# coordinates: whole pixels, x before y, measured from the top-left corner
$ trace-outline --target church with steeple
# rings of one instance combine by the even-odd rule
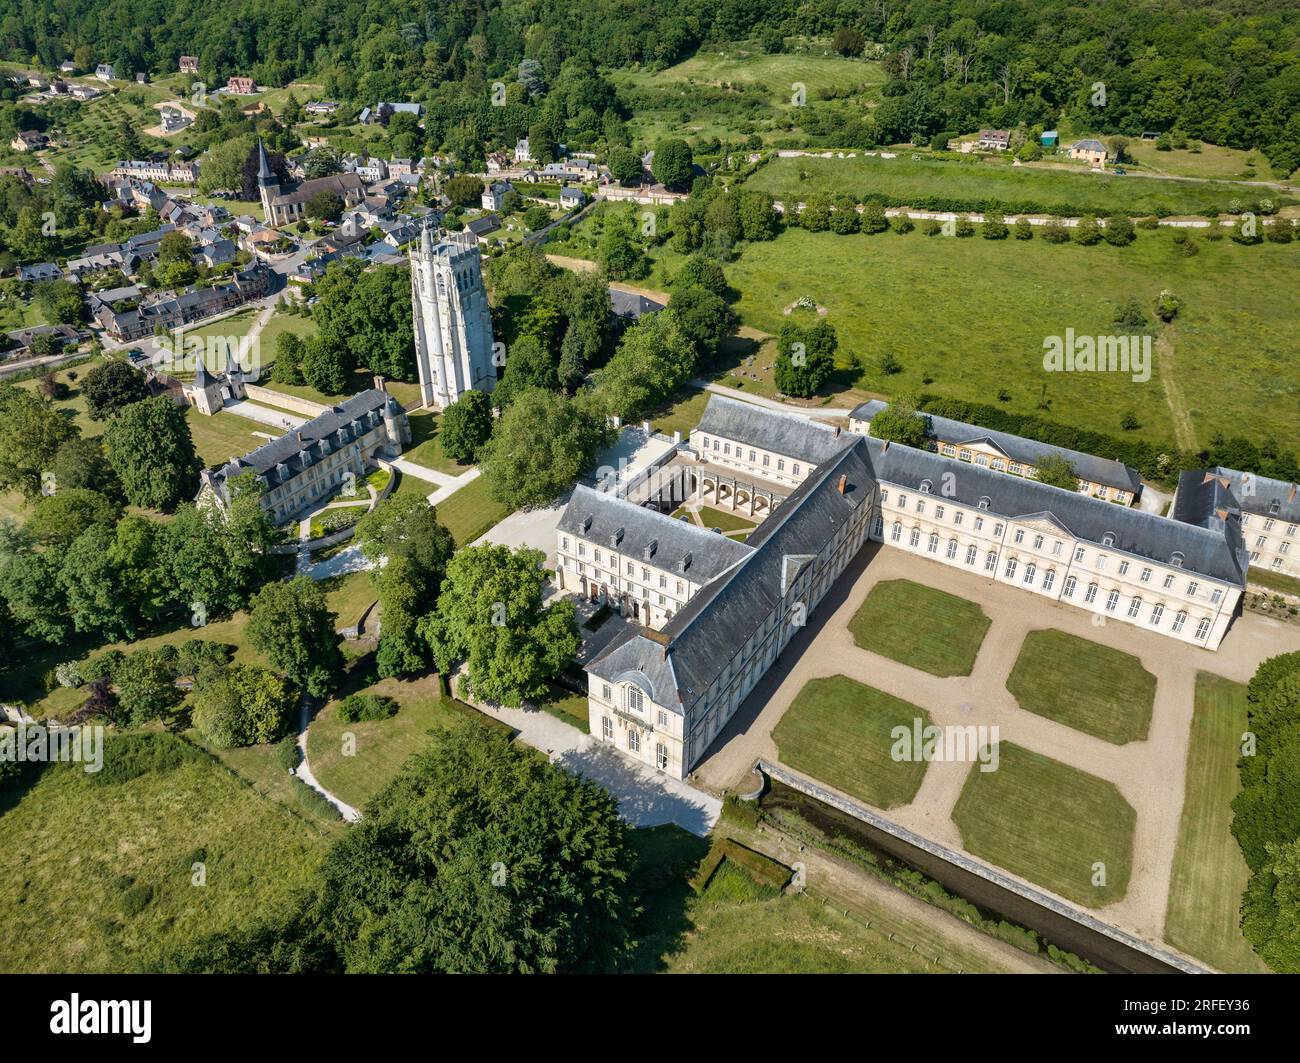
[[[263,142],[258,140],[258,189],[266,225],[276,227],[298,221],[304,216],[309,202],[321,192],[334,193],[342,202],[344,207],[351,207],[361,202],[365,195],[364,183],[356,173],[342,173],[300,182],[288,187],[283,186],[272,169]]]
[[[411,249],[411,276],[416,358],[423,407],[443,409],[455,403],[463,393],[472,390],[491,392],[497,383],[497,363],[490,314],[477,242],[471,233],[436,233],[430,220],[426,219],[419,243]]]

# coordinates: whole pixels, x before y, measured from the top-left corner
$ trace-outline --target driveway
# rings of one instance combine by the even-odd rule
[[[566,770],[598,783],[617,800],[621,816],[634,827],[651,827],[671,823],[699,836],[706,836],[721,815],[721,800],[686,783],[660,774],[623,756],[609,746],[552,715],[537,709],[515,709],[475,703],[476,707],[516,729],[521,740],[545,753],[551,761]]]
[[[1264,658],[1300,648],[1300,630],[1248,613],[1238,619],[1217,653],[1198,649],[1123,623],[1094,626],[1091,613],[1029,598],[1016,589],[897,550],[872,544],[864,548],[777,663],[740,708],[692,776],[712,790],[733,789],[750,778],[749,771],[757,758],[780,761],[771,732],[804,685],[813,678],[842,674],[925,708],[938,726],[997,725],[1001,737],[1114,783],[1136,812],[1132,874],[1127,896],[1103,909],[1105,919],[1153,941],[1162,940],[1170,877],[1180,823],[1196,674],[1203,669],[1245,683]],[[1148,739],[1118,746],[1020,709],[1005,685],[1027,632],[1049,626],[1134,654],[1158,680]],[[977,602],[992,621],[970,676],[938,678],[855,646],[848,623],[876,582],[903,577]],[[912,803],[889,811],[890,819],[950,848],[966,851],[950,815],[970,770],[969,763],[932,762]]]

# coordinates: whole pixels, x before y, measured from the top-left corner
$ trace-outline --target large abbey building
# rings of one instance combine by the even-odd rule
[[[686,776],[867,540],[975,574],[1023,593],[1215,651],[1239,610],[1250,559],[1242,504],[1230,489],[1230,470],[1185,476],[1169,518],[1117,504],[1081,490],[1067,490],[983,464],[816,423],[806,418],[712,395],[701,421],[677,456],[704,504],[746,512],[762,520],[743,544],[682,522],[626,498],[583,488],[576,489],[557,528],[557,578],[560,588],[609,605],[632,622],[586,663],[591,734],[643,763],[679,779]],[[1294,486],[1261,485],[1249,530],[1261,537],[1294,527]]]
[[[432,225],[426,221],[419,244],[411,250],[411,281],[417,366],[423,406],[444,409],[469,390],[493,391],[497,375],[490,311],[483,279],[478,245],[472,234],[435,234]]]

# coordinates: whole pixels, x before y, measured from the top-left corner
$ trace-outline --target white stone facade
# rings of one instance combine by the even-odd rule
[[[418,245],[411,250],[411,275],[416,357],[423,406],[443,409],[457,401],[462,394],[473,389],[490,393],[495,387],[497,375],[490,311],[483,279],[479,252],[474,237],[463,234],[446,235],[435,241],[427,226]]]

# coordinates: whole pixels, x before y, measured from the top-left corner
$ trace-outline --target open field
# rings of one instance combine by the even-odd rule
[[[1262,972],[1268,970],[1244,939],[1239,931],[1239,906],[1250,873],[1230,828],[1232,818],[1231,801],[1240,788],[1237,766],[1242,732],[1247,731],[1246,686],[1203,672],[1198,674],[1179,841],[1175,854],[1165,926],[1165,938],[1176,947],[1227,972]]]
[[[1198,152],[1182,149],[1159,151],[1155,142],[1136,139],[1129,142],[1126,152],[1145,168],[1155,173],[1219,180],[1285,180],[1286,174],[1274,174],[1266,157],[1259,151],[1248,151],[1204,144]],[[1265,191],[1242,189],[1246,195],[1269,194]]]
[[[961,833],[964,849],[1082,905],[1097,908],[1125,896],[1130,875],[1135,812],[1111,783],[1005,741],[1000,743],[1000,764],[996,771],[985,772],[973,765],[951,817]]]
[[[1198,446],[1206,446],[1216,432],[1274,439],[1285,449],[1300,450],[1300,427],[1289,413],[1300,401],[1300,370],[1290,352],[1300,324],[1300,302],[1292,296],[1300,282],[1300,246],[1199,241],[1200,253],[1188,259],[1179,253],[1168,233],[1143,231],[1130,247],[1050,245],[1038,235],[1028,242],[904,235],[850,236],[790,230],[773,241],[749,245],[725,268],[743,324],[773,334],[786,319],[782,310],[803,295],[827,308],[826,320],[838,331],[837,371],[825,390],[842,402],[920,392],[980,402],[992,401],[1005,390],[1007,408],[1118,435],[1123,413],[1135,410],[1141,427],[1134,434],[1165,444],[1175,440],[1174,421],[1161,383],[1166,375],[1179,387]],[[1112,335],[1117,307],[1135,296],[1147,312],[1163,288],[1173,289],[1185,303],[1173,326],[1162,329],[1173,353],[1167,361],[1153,353],[1150,380],[1140,384],[1121,372],[1048,372],[1043,369],[1044,339],[1073,329],[1077,336]],[[903,369],[888,375],[879,366],[884,353],[892,354]],[[862,370],[851,367],[850,357],[860,358]]]
[[[765,191],[789,205],[817,195],[850,195],[858,199],[877,198],[889,205],[979,211],[987,203],[1000,204],[1003,210],[1078,216],[1082,214],[1182,215],[1229,210],[1232,202],[1250,201],[1264,194],[1280,201],[1278,193],[1226,183],[1199,183],[1118,176],[1032,166],[1012,167],[1009,160],[985,161],[974,155],[958,160],[922,158],[865,156],[859,152],[855,158],[790,157],[773,159],[746,180],[743,187]]]
[[[875,585],[850,622],[850,629],[858,646],[938,676],[969,676],[991,621],[977,604],[953,595],[906,580],[890,580]]]
[[[385,679],[364,690],[390,697],[400,704],[399,712],[388,719],[347,723],[338,718],[338,701],[329,702],[313,719],[308,732],[308,757],[313,772],[322,785],[344,801],[361,808],[396,775],[409,756],[426,746],[430,729],[451,726],[463,720],[462,716],[442,702],[437,675],[431,674],[411,680]],[[353,754],[345,753],[344,734],[354,736]]]
[[[1147,738],[1155,696],[1156,680],[1133,655],[1054,629],[1030,630],[1006,684],[1021,708],[1118,745]]]
[[[913,800],[928,767],[923,760],[896,760],[891,757],[892,729],[901,725],[911,731],[916,720],[926,727],[931,721],[925,710],[841,675],[811,680],[796,697],[772,733],[782,762],[884,810]]]
[[[25,794],[5,797],[3,816],[6,844],[0,850],[0,879],[6,883],[7,896],[2,967],[8,972],[131,970],[158,950],[184,946],[203,934],[246,926],[286,909],[293,891],[306,885],[328,838],[304,819],[261,797],[206,754],[169,735],[153,734],[147,740],[167,744],[173,753],[167,764],[116,782],[107,777],[122,743],[147,737],[110,738],[105,753],[106,772],[90,776],[72,764],[48,768]],[[192,884],[195,862],[205,866],[206,883]]]

